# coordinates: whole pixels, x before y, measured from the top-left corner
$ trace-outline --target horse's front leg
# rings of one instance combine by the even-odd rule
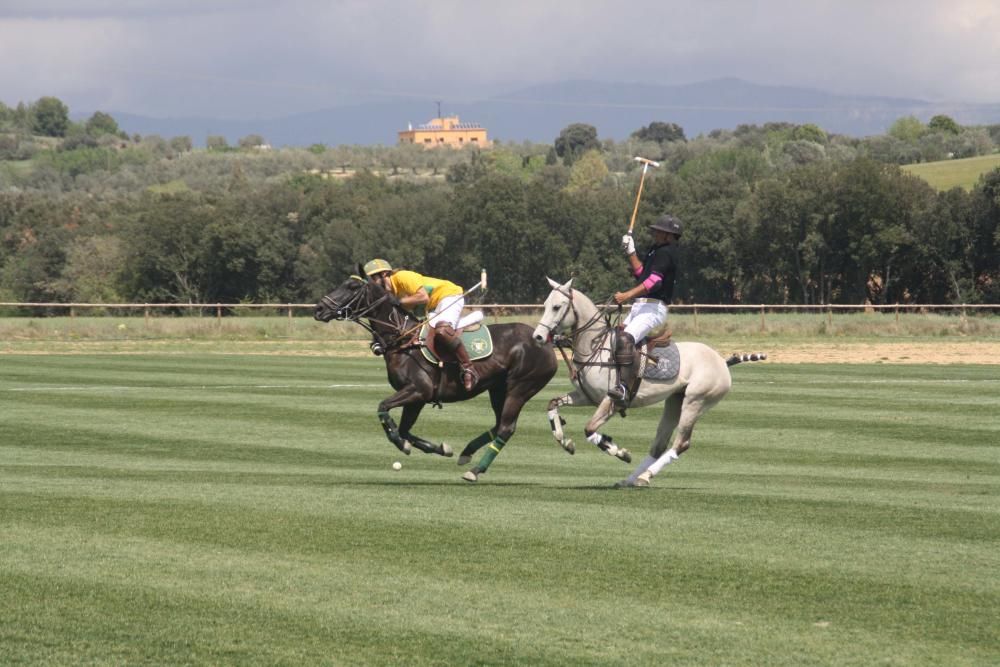
[[[411,442],[405,438],[390,415],[389,411],[398,407],[404,407],[404,424],[406,417],[406,406],[417,405],[422,406],[425,402],[420,392],[412,385],[406,385],[394,394],[380,402],[378,409],[378,417],[389,441],[405,454],[409,455],[411,451]],[[412,425],[419,413],[418,409],[407,426],[407,431]]]
[[[571,439],[567,437],[563,429],[566,423],[559,413],[559,407],[585,404],[590,403],[579,388],[569,393],[549,401],[547,414],[553,436],[560,446],[571,455],[575,453],[575,445]]]
[[[587,440],[609,455],[617,458],[627,464],[632,461],[630,451],[615,444],[610,436],[601,433],[597,430],[606,423],[615,413],[615,408],[613,400],[605,396],[585,427],[585,432]]]
[[[398,430],[399,434],[403,439],[404,443],[408,443],[426,453],[432,453],[447,457],[453,456],[453,452],[450,446],[443,442],[439,445],[426,440],[412,433],[411,430],[425,405],[422,401],[405,405]]]

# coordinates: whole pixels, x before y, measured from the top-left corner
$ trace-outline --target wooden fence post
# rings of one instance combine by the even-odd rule
[[[762,303],[760,306],[760,332],[766,332],[765,313],[765,307]]]

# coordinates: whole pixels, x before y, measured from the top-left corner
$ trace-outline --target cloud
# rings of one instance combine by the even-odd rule
[[[219,115],[253,117],[291,113],[394,94],[457,101],[504,93],[529,84],[574,79],[680,84],[730,75],[761,83],[806,86],[842,93],[916,97],[957,102],[1000,102],[1000,10],[991,0],[883,0],[879,2],[817,0],[805,3],[791,0],[681,2],[668,0],[507,0],[502,3],[426,0],[422,3],[384,0],[288,0],[278,3],[261,0],[6,0],[0,8],[0,90],[7,104],[53,94],[77,109],[103,109],[161,115]]]

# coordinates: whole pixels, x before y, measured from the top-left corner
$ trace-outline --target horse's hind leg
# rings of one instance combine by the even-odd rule
[[[417,420],[425,404],[421,403],[414,403],[404,407],[399,426],[399,433],[402,438],[418,449],[426,453],[434,453],[445,457],[449,457],[453,455],[452,448],[445,443],[437,444],[433,443],[413,434],[410,430]]]
[[[514,395],[508,394],[503,404],[503,408],[500,417],[494,436],[488,445],[486,451],[476,465],[463,474],[463,479],[470,482],[476,482],[481,474],[485,473],[494,460],[513,435],[516,429],[517,419],[527,399]]]
[[[680,408],[680,414],[677,424],[677,432],[672,448],[659,450],[656,460],[649,465],[647,469],[637,476],[635,486],[648,486],[652,478],[656,475],[667,465],[678,459],[690,446],[691,438],[694,426],[700,416],[718,402],[718,400],[708,400],[703,397],[692,399],[685,397]],[[653,450],[659,447],[661,443],[655,442]]]
[[[596,446],[607,454],[627,463],[631,462],[631,455],[628,450],[615,444],[610,436],[601,433],[597,430],[606,423],[615,412],[615,407],[611,398],[605,397],[585,427],[585,433],[588,441]]]
[[[627,487],[636,486],[639,477],[663,456],[669,456],[667,447],[680,418],[683,399],[683,394],[674,394],[667,398],[661,419],[649,453],[631,474],[628,478],[617,483],[617,487]],[[648,478],[645,484],[641,483],[637,485],[648,485]],[[670,460],[676,459],[675,454]]]
[[[507,392],[506,384],[500,383],[490,388],[489,392],[491,404],[495,415],[495,422],[494,427],[481,434],[469,442],[462,451],[457,461],[459,466],[463,466],[469,463],[474,453],[489,443],[496,437],[500,424],[504,404],[506,400]]]

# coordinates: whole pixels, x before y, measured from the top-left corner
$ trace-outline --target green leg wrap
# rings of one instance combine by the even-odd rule
[[[494,439],[495,434],[492,428],[470,441],[465,447],[462,453],[464,455],[470,456]]]
[[[480,473],[485,472],[506,444],[506,442],[497,436],[488,447],[476,467]]]

